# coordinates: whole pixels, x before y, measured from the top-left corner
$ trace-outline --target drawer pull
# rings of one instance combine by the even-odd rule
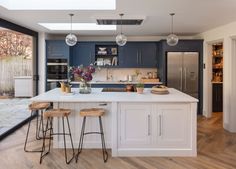
[[[107,106],[107,103],[100,103],[99,106]]]
[[[163,116],[159,115],[159,136],[163,135],[162,134],[162,117]]]

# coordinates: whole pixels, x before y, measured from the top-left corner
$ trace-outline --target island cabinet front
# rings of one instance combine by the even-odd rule
[[[194,120],[196,120],[194,113],[192,110],[196,108],[195,104],[185,103],[119,103],[118,120],[118,148],[117,152],[118,156],[186,156],[196,156],[195,147],[195,132],[193,132]]]

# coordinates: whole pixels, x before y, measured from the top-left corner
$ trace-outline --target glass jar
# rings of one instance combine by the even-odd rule
[[[80,82],[79,93],[84,94],[90,94],[91,92],[91,84],[88,82]]]

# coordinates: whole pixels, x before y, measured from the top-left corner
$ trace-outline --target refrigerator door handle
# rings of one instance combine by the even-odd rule
[[[183,88],[183,83],[182,85],[183,79],[183,70],[184,69],[180,68],[180,89],[182,92]]]
[[[185,66],[184,71],[184,90],[187,90],[187,68]]]

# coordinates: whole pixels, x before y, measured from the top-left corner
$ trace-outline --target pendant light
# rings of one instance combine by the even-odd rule
[[[178,36],[173,33],[173,16],[176,14],[174,13],[170,13],[171,19],[171,33],[172,34],[168,35],[167,39],[167,43],[169,46],[173,46],[177,45],[179,38],[178,40]]]
[[[123,34],[122,29],[122,18],[124,14],[119,14],[121,18],[121,33],[116,36],[116,41],[117,45],[122,46],[124,46],[125,45],[127,41],[127,37]]]
[[[76,35],[72,33],[72,17],[75,15],[73,14],[69,14],[69,15],[71,19],[71,32],[66,36],[65,41],[68,46],[73,46],[77,43],[77,39]]]

